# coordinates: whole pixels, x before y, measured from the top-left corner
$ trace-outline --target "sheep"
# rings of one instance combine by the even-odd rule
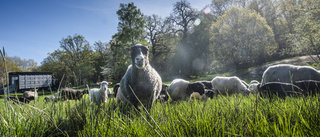
[[[44,98],[45,102],[49,102],[54,101],[55,101],[55,102],[59,99],[54,96],[47,96]]]
[[[197,92],[193,92],[190,96],[190,100],[195,100],[195,99],[204,101],[208,99],[208,98],[205,94],[201,95]]]
[[[58,92],[53,94],[55,95],[53,96],[46,96],[44,99],[46,103],[49,102],[54,101],[55,102],[59,101],[59,98],[60,100],[63,95],[59,93],[61,93],[62,92]],[[84,90],[84,93],[88,94],[88,93],[87,89],[85,92]]]
[[[310,80],[304,80],[300,81],[295,81],[292,83],[296,85],[306,92],[305,95],[315,95],[315,94],[320,92],[320,81]]]
[[[31,91],[26,91],[23,93],[23,97],[27,99],[32,100],[37,98],[38,96],[37,90],[33,91],[35,92]],[[33,98],[34,99],[32,99],[32,98]]]
[[[212,89],[212,86],[211,81],[200,81],[205,85],[205,89]]]
[[[215,91],[216,92],[223,95],[238,93],[246,94],[246,95],[250,93],[250,92],[247,88],[239,78],[235,76],[229,77],[224,77],[218,76],[214,78],[213,78],[211,82],[213,87]]]
[[[286,64],[278,64],[280,65],[276,65],[268,67],[264,72],[262,76],[262,80],[261,84],[264,84],[270,82],[277,82],[288,83],[292,83],[296,81],[309,80],[313,80],[320,81],[320,72],[315,69],[311,67],[307,66],[298,66]]]
[[[120,86],[120,83],[116,83],[114,86],[113,91],[114,96],[116,96]]]
[[[201,95],[197,92],[193,92],[190,96],[190,100],[194,100],[195,99],[205,101],[209,99],[209,98],[212,99],[215,93],[213,89],[205,89],[205,94]]]
[[[248,86],[250,85],[243,80],[241,80],[242,84],[245,85],[246,88],[250,87]]]
[[[201,82],[189,82],[185,80],[181,79],[174,79],[170,85],[169,86],[168,92],[170,96],[173,101],[184,100],[189,99],[191,94],[194,92],[198,92],[201,96],[204,94],[205,90],[205,85]]]
[[[84,94],[88,94],[88,90],[78,90],[70,88],[66,88],[64,89],[60,92],[59,92],[58,96],[62,98],[61,99],[77,100],[80,100],[83,96]]]
[[[248,89],[252,92],[258,92],[258,85],[261,83],[256,80],[252,80],[249,84]]]
[[[60,92],[59,91],[56,93],[54,93],[54,99],[55,97],[54,101],[56,102],[60,100],[61,100]]]
[[[260,96],[263,97],[267,97],[272,98],[274,96],[278,96],[280,98],[285,98],[287,96],[296,96],[303,95],[304,91],[302,89],[295,85],[290,83],[274,82],[270,82],[262,85],[259,85],[259,88],[258,88]]]
[[[212,99],[215,94],[216,96],[216,91],[215,93],[214,89],[205,89],[205,95],[211,99]]]
[[[106,103],[107,101],[108,95],[107,90],[108,92],[108,85],[111,85],[112,83],[113,82],[101,81],[103,82],[99,82],[96,84],[100,85],[100,89],[96,88],[90,89],[89,94],[89,96],[92,102],[97,103],[95,104],[99,105],[104,102]]]
[[[180,99],[183,98],[183,99],[187,98],[191,95],[193,91],[186,91],[188,86],[188,84],[189,82],[185,80],[181,79],[174,79],[169,86],[168,91],[169,94],[172,99],[173,100],[175,101]]]
[[[115,93],[114,95],[111,91],[112,90],[108,88],[106,92],[107,92],[109,98],[110,97],[115,97]]]
[[[162,80],[160,76],[156,70],[149,64],[148,54],[149,50],[149,46],[144,46],[140,44],[127,48],[131,54],[131,64],[122,78],[120,82],[120,87],[116,97],[116,102],[118,103],[122,102],[125,104],[130,104],[134,106],[137,110],[141,110],[138,108],[142,103],[148,111],[152,108],[154,102],[160,94],[162,86]]]
[[[159,101],[162,102],[168,101],[169,97],[168,90],[168,85],[162,84],[162,88],[160,94],[158,98]]]

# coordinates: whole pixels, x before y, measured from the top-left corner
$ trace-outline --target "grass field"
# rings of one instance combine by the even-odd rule
[[[10,102],[5,103],[3,99],[0,100],[0,136],[103,136],[320,136],[320,101],[319,96],[302,97],[298,98],[289,97],[285,99],[262,99],[255,95],[245,96],[240,95],[222,96],[217,96],[210,100],[206,101],[186,101],[161,103],[157,102],[152,109],[149,116],[145,111],[138,112],[133,109],[127,112],[123,112],[119,108],[115,107],[114,98],[109,98],[108,103],[99,107],[87,101],[87,96],[78,101],[71,100],[45,103],[43,98],[47,95],[43,95],[39,92],[40,97],[36,100],[24,105],[14,104]]]

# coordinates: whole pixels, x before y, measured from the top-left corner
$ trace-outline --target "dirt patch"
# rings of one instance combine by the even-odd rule
[[[315,60],[319,61],[316,55],[313,55],[312,58],[309,56],[304,56],[296,58],[284,60],[272,63],[258,67],[254,68],[248,70],[249,74],[248,73],[248,78],[261,78],[264,71],[270,66],[276,65],[279,64],[289,64],[303,66],[303,65],[307,65],[315,63],[316,62],[312,59],[317,59]]]

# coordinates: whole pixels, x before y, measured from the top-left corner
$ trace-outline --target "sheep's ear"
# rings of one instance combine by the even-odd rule
[[[112,83],[113,82],[108,82],[108,85],[111,85]]]
[[[126,48],[129,52],[131,49],[131,47]]]
[[[101,83],[102,82],[97,82],[97,85],[100,85]]]

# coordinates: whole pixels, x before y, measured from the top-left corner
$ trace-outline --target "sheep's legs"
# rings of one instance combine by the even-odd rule
[[[151,108],[153,105],[153,101],[152,101],[148,100],[150,101],[145,105],[145,109],[146,108],[149,113],[151,109]]]

